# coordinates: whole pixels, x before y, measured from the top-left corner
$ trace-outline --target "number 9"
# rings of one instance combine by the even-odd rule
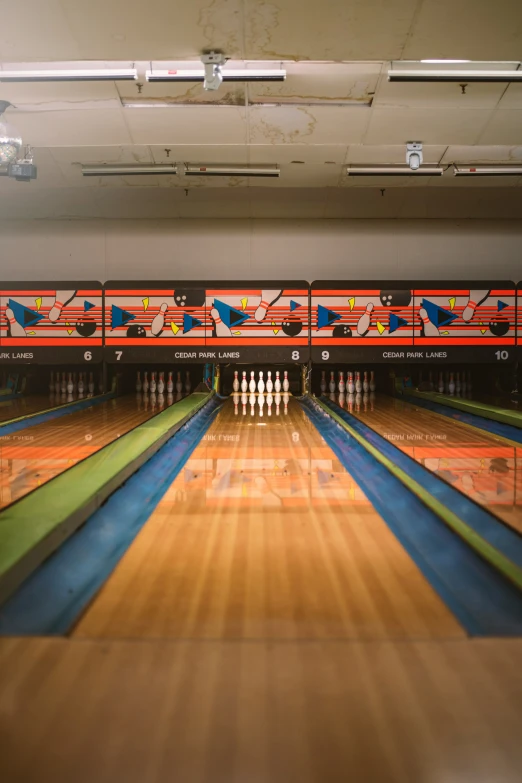
[[[326,361],[329,359],[329,352],[325,350],[325,351],[322,352],[322,358],[325,362]]]

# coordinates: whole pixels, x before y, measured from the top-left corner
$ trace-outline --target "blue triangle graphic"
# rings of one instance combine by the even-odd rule
[[[189,332],[194,328],[203,325],[201,321],[186,313],[184,313],[183,318],[183,333],[185,334]]]
[[[429,319],[435,326],[439,327],[446,326],[459,317],[455,314],[442,308],[429,300],[423,299],[421,305],[426,311]]]
[[[226,326],[231,329],[236,328],[243,324],[250,317],[246,313],[242,312],[219,300],[215,299],[214,302],[214,306],[217,310],[221,319]]]
[[[503,302],[500,300],[499,299],[497,304],[498,306],[498,310],[500,311],[508,307],[509,306],[507,303]]]
[[[33,326],[45,317],[38,312],[30,309],[14,300],[10,299],[8,301],[8,307],[12,310],[15,319],[22,327],[27,328]]]
[[[318,303],[317,310],[317,324],[318,330],[326,326],[330,326],[332,324],[336,321],[341,319],[342,316],[330,310],[319,304]]]
[[[124,326],[130,321],[135,319],[134,315],[112,304],[111,321],[111,329],[114,329],[120,326]]]
[[[294,301],[295,300],[291,300],[290,302],[290,306],[291,312],[302,306],[302,304]]]
[[[94,304],[85,300],[84,303],[84,308],[85,312],[88,312],[89,310],[94,308],[95,306]]]
[[[391,334],[401,327],[409,324],[405,319],[400,317],[393,313],[390,313],[389,322],[389,334]]]

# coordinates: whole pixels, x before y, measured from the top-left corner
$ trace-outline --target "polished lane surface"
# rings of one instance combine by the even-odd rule
[[[0,396],[0,423],[4,423],[10,420],[47,410],[56,407],[66,402],[66,398],[57,397],[56,402],[48,396],[29,396],[27,397],[19,397],[8,400],[3,400]]]
[[[522,532],[522,449],[519,444],[415,405],[396,398],[378,395],[365,395],[357,402],[343,396],[341,406],[350,412],[375,431],[436,475],[493,513],[518,531]],[[339,395],[335,395],[335,400],[339,405]]]
[[[170,403],[171,397],[165,397],[161,405],[156,401],[154,405],[150,398],[139,395],[131,395],[107,401],[9,435],[0,436],[0,508],[3,508],[27,494],[135,427],[149,419]]]
[[[284,410],[250,414],[228,401],[117,567],[73,631],[74,638],[161,638],[180,639],[263,640],[462,638],[465,633],[347,471],[342,466],[297,402],[290,399],[286,416]]]

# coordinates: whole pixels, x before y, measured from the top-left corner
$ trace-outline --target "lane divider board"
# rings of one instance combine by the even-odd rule
[[[6,435],[65,416],[112,399],[116,396],[114,392],[110,392],[105,394],[95,396],[81,400],[77,400],[63,405],[57,406],[14,418],[0,423],[0,435]]]
[[[522,570],[504,555],[486,541],[450,509],[434,497],[402,469],[385,456],[339,416],[319,399],[315,398],[313,402],[332,418],[358,443],[405,486],[458,535],[478,554],[522,591]]]
[[[0,512],[0,604],[4,601],[24,580],[106,501],[111,494],[163,446],[165,442],[199,410],[204,406],[214,393],[210,392],[190,395],[97,452]]]

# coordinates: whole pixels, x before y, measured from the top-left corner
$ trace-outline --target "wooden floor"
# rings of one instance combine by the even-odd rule
[[[159,411],[158,406],[153,409],[149,401],[145,403],[142,398],[132,395],[107,401],[9,435],[0,436],[0,508],[7,506],[53,478],[81,460],[89,456],[107,444],[148,419]]]
[[[188,462],[75,629],[75,638],[274,639],[409,639],[463,637],[463,630],[315,429],[297,403],[291,399],[287,416],[235,416],[232,401],[227,403]]]
[[[19,397],[8,400],[3,400],[0,396],[0,423],[6,422],[11,419],[32,414],[55,407],[58,403],[50,401],[49,396],[29,396],[27,397]]]
[[[371,404],[361,405],[359,412],[355,407],[350,411],[367,425],[417,461],[475,501],[494,513],[510,525],[522,533],[522,446],[495,435],[395,398],[377,395]],[[343,407],[349,409],[345,398]]]

